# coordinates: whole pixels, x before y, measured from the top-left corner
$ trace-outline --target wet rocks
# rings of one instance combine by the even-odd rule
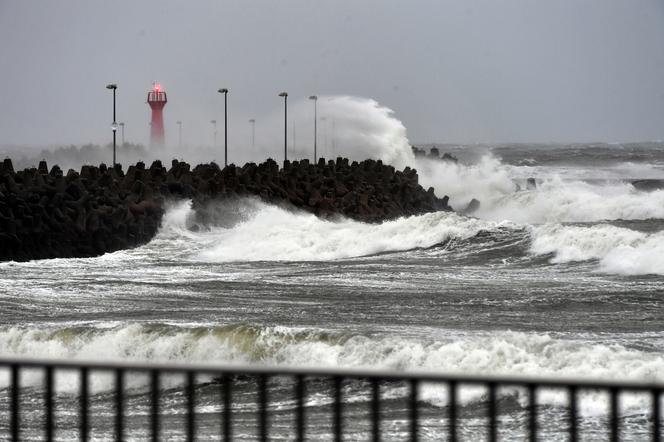
[[[444,153],[441,157],[440,151],[436,146],[432,147],[429,151],[429,155],[424,148],[419,148],[416,146],[411,146],[413,154],[416,158],[424,158],[432,160],[439,160],[454,163],[458,163],[458,159],[454,156],[448,153]]]
[[[249,163],[240,168],[232,164],[222,169],[214,163],[198,165],[192,170],[189,164],[174,159],[168,169],[157,160],[148,167],[142,162],[129,166],[125,174],[120,165],[110,169],[102,163],[99,167],[86,165],[78,172],[71,169],[65,174],[56,166],[49,170],[44,160],[38,167],[15,172],[11,160],[7,159],[0,163],[0,260],[24,260],[60,257],[88,257],[145,244],[156,234],[164,211],[164,200],[191,199],[201,221],[213,219],[204,212],[212,201],[251,196],[257,197],[267,202],[310,212],[324,218],[333,218],[340,215],[365,222],[378,222],[398,217],[442,210],[452,210],[447,197],[437,198],[432,188],[425,190],[419,185],[417,171],[408,167],[401,171],[375,160],[352,162],[344,158],[311,164],[308,160],[286,162],[282,168],[272,159],[260,164]]]
[[[150,240],[157,231],[163,212],[163,199],[144,200],[141,196],[122,191],[119,184],[121,179],[116,170],[109,171],[104,164],[100,167],[84,166],[79,173],[70,170],[65,177],[59,167],[55,166],[49,172],[45,162],[40,162],[39,167],[14,172],[10,160],[5,160],[0,169],[0,260],[12,260],[21,261],[43,258],[87,257],[136,246]],[[137,210],[136,203],[140,203]]]
[[[464,210],[461,213],[465,215],[469,215],[475,212],[479,209],[480,205],[480,201],[474,198],[473,197]]]

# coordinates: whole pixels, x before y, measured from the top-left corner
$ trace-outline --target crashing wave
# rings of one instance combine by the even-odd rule
[[[573,339],[533,333],[506,332],[450,334],[423,339],[384,335],[367,335],[319,329],[245,324],[190,326],[158,323],[84,325],[64,327],[15,327],[0,329],[0,347],[4,356],[51,357],[74,360],[174,362],[308,367],[381,369],[486,375],[507,374],[514,375],[564,377],[581,375],[596,379],[633,379],[664,382],[664,358],[660,352],[629,348],[590,337]],[[421,398],[434,405],[443,405],[448,401],[445,387],[425,384]],[[78,385],[76,373],[62,373],[56,375],[56,388],[61,392],[76,392]],[[96,392],[112,389],[115,385],[113,376],[100,374],[92,377],[91,389]],[[465,388],[459,398],[463,404],[486,400],[486,391],[482,388]],[[587,413],[603,408],[604,398],[598,393],[588,393],[582,405]],[[542,391],[539,398],[540,403],[565,403],[565,397],[562,393]],[[22,381],[24,385],[41,385],[43,372],[25,372]],[[145,377],[131,377],[129,388],[139,388],[150,381]],[[648,400],[633,398],[623,404],[627,407],[647,406]],[[176,376],[165,379],[166,386],[180,384],[183,380]],[[393,396],[406,395],[406,390],[393,385]],[[518,389],[503,389],[502,394],[515,395],[521,400]],[[0,385],[8,386],[8,372],[0,374]]]

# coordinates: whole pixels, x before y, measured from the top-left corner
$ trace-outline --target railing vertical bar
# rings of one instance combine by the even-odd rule
[[[342,394],[341,390],[342,384],[342,377],[336,375],[333,379],[334,401],[333,422],[334,440],[337,442],[341,442],[343,433],[342,398]]]
[[[492,382],[488,383],[489,395],[488,413],[489,415],[489,440],[493,442],[497,441],[497,415],[496,392],[496,384]]]
[[[268,400],[267,383],[268,379],[266,375],[260,375],[258,378],[258,395],[259,427],[259,437],[261,441],[266,442],[268,439]]]
[[[380,380],[377,378],[371,378],[372,399],[371,403],[372,433],[372,437],[374,442],[380,442],[381,438],[380,423]]]
[[[49,442],[53,440],[53,432],[54,428],[53,417],[53,366],[45,366],[45,406],[46,410],[45,423],[45,432],[46,440]]]
[[[419,385],[417,380],[411,380],[410,385],[410,425],[411,441],[415,442],[418,440],[419,418],[418,402],[419,390]]]
[[[223,418],[222,429],[224,437],[224,442],[231,442],[232,434],[232,420],[231,397],[232,393],[231,384],[231,374],[224,374],[222,378],[223,412]]]
[[[537,438],[537,419],[536,388],[534,384],[528,384],[528,405],[529,427],[529,440],[532,442],[536,442]]]
[[[151,386],[150,390],[151,396],[151,428],[152,438],[153,442],[158,442],[160,437],[159,430],[160,426],[159,419],[159,370],[151,370]]]
[[[661,418],[660,391],[656,389],[652,391],[653,415],[653,442],[660,442],[661,439],[660,434]]]
[[[305,388],[304,377],[299,374],[296,378],[296,393],[295,391],[296,399],[296,422],[297,430],[296,428],[297,439],[299,442],[303,442],[305,437],[305,411],[304,406]]]
[[[568,388],[569,406],[569,434],[571,442],[576,442],[578,439],[578,422],[577,409],[578,411],[577,402],[577,389],[574,385]]]
[[[63,406],[56,393],[55,378],[59,370],[72,370],[79,375],[78,403],[74,402],[74,412],[78,405],[78,424],[79,440],[88,441],[100,431],[91,413],[101,406],[89,389],[93,372],[103,371],[115,374],[115,393],[112,398],[115,408],[115,439],[121,442],[125,437],[127,416],[124,409],[126,400],[124,389],[127,369],[148,374],[149,384],[151,440],[157,441],[168,432],[161,428],[160,400],[165,400],[160,389],[162,372],[176,372],[185,376],[186,440],[196,440],[197,369],[204,373],[207,369],[190,366],[172,368],[155,365],[144,366],[111,364],[95,364],[79,365],[50,361],[10,361],[4,362],[10,371],[10,387],[7,391],[9,403],[8,411],[9,427],[5,426],[5,437],[18,441],[21,435],[21,370],[27,366],[31,370],[43,370],[43,401],[44,421],[38,422],[36,429],[48,441],[52,441],[58,434],[57,409]],[[487,416],[488,422],[488,440],[496,441],[500,431],[500,387],[516,385],[528,392],[527,417],[521,422],[531,442],[536,442],[546,415],[538,403],[542,388],[556,388],[568,392],[569,440],[576,442],[585,429],[579,415],[580,392],[588,389],[599,390],[609,394],[609,407],[603,431],[609,431],[608,439],[616,442],[630,431],[622,424],[621,396],[626,392],[637,391],[650,396],[652,403],[652,426],[647,425],[654,441],[661,441],[662,386],[657,384],[586,382],[561,382],[552,380],[484,378],[419,378],[403,376],[403,385],[409,389],[404,402],[408,419],[405,424],[411,440],[418,441],[420,426],[419,388],[423,382],[438,382],[447,386],[449,401],[448,417],[449,421],[448,440],[456,441],[458,437],[458,397],[460,383],[472,383],[488,388]],[[382,440],[381,421],[386,411],[381,403],[381,392],[387,379],[399,379],[393,375],[329,372],[325,376],[333,383],[332,425],[333,439],[340,442],[344,436],[344,417],[343,386],[347,379],[367,379],[366,384],[370,390],[371,441]],[[320,373],[308,375],[301,371],[281,372],[246,370],[256,379],[257,425],[258,439],[267,442],[270,429],[270,381],[277,376],[291,376],[295,381],[295,440],[304,441],[306,428],[305,389],[307,376],[320,376]],[[233,375],[223,371],[221,378],[223,413],[222,431],[226,442],[232,439],[232,403]]]
[[[449,438],[450,442],[456,442],[457,438],[456,424],[457,424],[457,381],[451,381],[448,383],[449,395]]]
[[[19,423],[20,425],[19,394],[19,366],[13,363],[11,366],[11,436],[13,441],[19,441],[20,430]]]
[[[80,372],[80,429],[79,427],[80,433],[79,437],[82,442],[88,441],[88,434],[89,430],[88,426],[88,406],[89,408],[88,399],[88,367],[81,367]]]
[[[610,388],[610,432],[611,430],[610,440],[613,442],[617,442],[619,439],[618,412],[619,413],[618,406],[618,394],[619,390],[615,388]]]
[[[195,424],[195,392],[194,388],[195,378],[193,371],[187,371],[186,376],[187,416],[187,440],[190,442],[194,441],[196,429]]]
[[[124,370],[119,368],[115,372],[115,437],[116,441],[120,442],[124,440],[123,421],[123,405]]]

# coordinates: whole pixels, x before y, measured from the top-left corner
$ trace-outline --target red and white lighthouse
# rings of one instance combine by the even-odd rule
[[[150,145],[153,146],[163,146],[165,139],[163,119],[163,109],[167,102],[167,96],[165,91],[163,91],[158,83],[153,83],[153,88],[148,92],[147,101],[152,110]]]

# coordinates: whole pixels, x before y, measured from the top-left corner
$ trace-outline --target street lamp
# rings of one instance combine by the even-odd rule
[[[279,96],[284,98],[284,123],[285,121],[284,128],[284,165],[287,160],[287,101],[288,93],[284,91],[279,94]]]
[[[178,126],[178,133],[179,137],[178,138],[179,142],[178,144],[178,148],[181,149],[182,145],[182,123],[181,121],[177,121],[176,123]]]
[[[213,136],[213,147],[216,148],[217,133],[217,129],[216,127],[217,121],[215,120],[211,120],[210,122],[213,126],[213,131],[214,129]]]
[[[115,168],[116,162],[116,133],[118,126],[116,122],[116,96],[117,84],[107,84],[106,88],[113,91],[113,121],[111,127],[113,134],[113,168]]]
[[[119,125],[121,129],[121,136],[122,144],[124,147],[125,141],[124,130],[125,124],[124,122],[120,122]]]
[[[309,97],[309,99],[314,101],[314,163],[317,163],[317,103],[318,97],[315,95],[313,95]]]
[[[249,122],[251,124],[252,130],[252,138],[251,136],[252,144],[252,150],[256,149],[255,148],[255,119],[250,119]]]
[[[224,165],[227,166],[227,96],[228,92],[229,92],[227,88],[223,88],[218,90],[219,93],[223,93],[224,95]]]

